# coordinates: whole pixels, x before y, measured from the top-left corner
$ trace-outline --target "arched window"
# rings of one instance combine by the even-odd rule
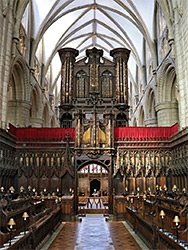
[[[80,169],[79,173],[91,173],[93,174],[102,173],[100,172],[104,173],[108,173],[108,171],[103,167],[97,164],[90,164],[88,165],[87,165]]]
[[[117,115],[116,122],[116,127],[126,127],[127,125],[127,121],[128,123],[126,115],[124,113],[120,113]]]
[[[85,73],[82,69],[81,71],[77,72],[76,77],[76,97],[79,98],[86,98],[88,95],[88,87],[87,76],[86,71]]]
[[[112,73],[109,71],[105,71],[102,73],[101,80],[102,96],[104,98],[109,98],[113,97],[112,81]]]

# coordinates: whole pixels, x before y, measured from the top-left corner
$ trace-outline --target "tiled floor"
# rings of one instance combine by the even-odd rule
[[[129,232],[122,222],[106,222],[103,215],[98,215],[89,215],[83,218],[81,223],[73,223],[67,222],[60,231],[57,236],[53,242],[49,241],[51,244],[48,248],[46,244],[46,249],[51,250],[115,250],[138,250],[142,249],[135,240]]]
[[[73,250],[76,244],[76,242],[78,235],[79,229],[81,224],[79,223],[77,223],[67,222],[61,230],[55,239],[49,247],[48,250]]]
[[[95,250],[93,249],[100,250],[109,250],[114,249],[109,230],[107,224],[103,215],[96,215],[94,216],[86,217],[82,219],[82,221],[78,236],[77,242],[76,243],[75,250]]]
[[[109,222],[108,225],[109,225],[109,229],[114,245],[114,249],[119,250],[141,250],[140,246],[138,244],[129,232],[125,227],[123,223],[121,222]]]

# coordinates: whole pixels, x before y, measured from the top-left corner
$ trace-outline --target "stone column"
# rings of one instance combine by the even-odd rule
[[[8,113],[9,115],[7,121],[11,123],[15,126],[25,127],[25,126],[29,125],[29,112],[31,104],[26,101],[18,100],[10,100],[8,103]]]
[[[188,40],[188,17],[186,14],[188,10],[188,2],[184,0],[182,16],[181,14],[180,16],[180,10],[178,5],[178,1],[173,1],[175,2],[174,15],[174,24],[173,24],[175,44],[175,48],[176,56],[175,54],[176,74],[178,86],[178,96],[179,102],[178,100],[179,120],[179,128],[181,129],[186,126],[187,123],[188,125],[188,91],[187,93],[188,85],[188,56],[187,58],[188,48],[187,44]]]
[[[145,120],[144,121],[145,126],[148,127],[156,127],[157,125],[157,118],[153,117],[155,118],[149,118]]]
[[[2,13],[0,16],[0,47],[1,45],[0,52],[0,83],[1,81],[0,88],[0,127],[4,128],[5,129],[7,125],[7,119],[8,115],[7,108],[7,89],[10,82],[10,73],[11,67],[10,67],[12,59],[12,47],[14,23],[14,16],[13,9],[14,1],[10,1],[9,4],[5,4],[6,7],[3,10],[0,5],[0,11],[2,11]]]
[[[130,50],[129,50],[125,48],[118,48],[110,51],[110,55],[112,56],[115,63],[115,72],[116,90],[116,104],[122,105],[122,104],[128,107],[128,81],[127,74],[128,76],[127,63],[129,58]]]
[[[171,126],[177,122],[178,122],[178,106],[177,102],[166,102],[164,103],[163,103],[156,105],[156,109],[158,120],[158,126]]]

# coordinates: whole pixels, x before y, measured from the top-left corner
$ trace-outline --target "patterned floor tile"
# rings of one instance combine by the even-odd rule
[[[140,250],[140,247],[129,232],[121,222],[106,222],[103,216],[99,216],[95,215],[97,216],[92,216],[83,218],[82,223],[71,223],[67,222],[61,230],[57,236],[48,249],[49,250],[115,250]]]

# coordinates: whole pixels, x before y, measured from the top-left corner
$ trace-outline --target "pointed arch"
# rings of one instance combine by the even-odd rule
[[[156,117],[155,104],[155,97],[154,90],[151,88],[150,88],[147,95],[146,106],[146,118],[149,119],[147,118],[152,118]]]
[[[15,57],[12,63],[10,74],[11,76],[11,81],[10,86],[11,88],[12,80],[14,81],[16,85],[15,84],[16,97],[14,98],[30,102],[30,93],[29,74],[29,70],[26,65],[26,63],[23,57],[19,56]]]
[[[11,69],[10,74],[10,83],[8,87],[7,100],[7,113],[9,114],[8,119],[8,123],[9,122],[16,126],[27,126],[28,122],[30,103],[30,90],[29,79],[28,70],[24,61],[22,57],[18,56],[13,60]]]
[[[169,58],[167,58],[164,63],[162,68],[161,71],[159,78],[159,82],[157,90],[157,103],[165,102],[166,101],[170,101],[171,99],[171,92],[168,90],[173,88],[172,87],[172,86],[175,81],[176,81],[176,77],[175,64],[173,59]]]
[[[31,102],[30,117],[31,123],[32,125],[32,120],[35,119],[40,118],[42,115],[42,104],[40,100],[41,100],[41,94],[38,84],[36,84],[33,89],[32,91],[31,98]]]
[[[178,118],[179,114],[178,109],[178,88],[176,76],[175,66],[174,62],[171,58],[167,58],[164,63],[160,73],[158,86],[157,91],[157,101],[156,108],[158,119],[158,125],[161,126],[171,126],[176,123],[177,123],[179,119]]]

